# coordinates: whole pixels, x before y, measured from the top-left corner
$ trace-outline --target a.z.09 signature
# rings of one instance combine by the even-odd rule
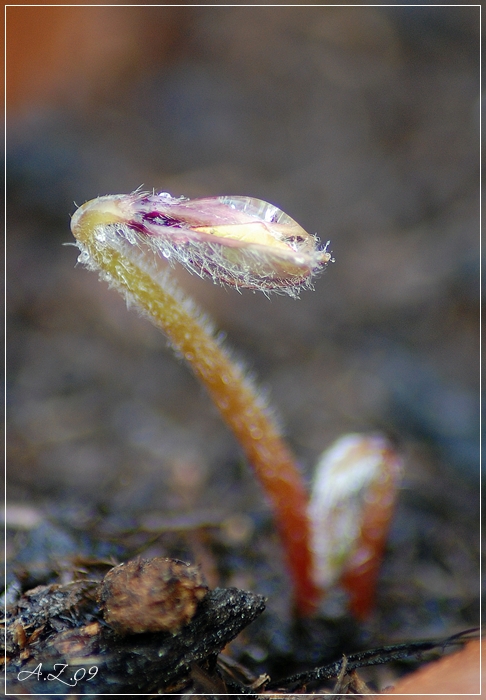
[[[54,669],[55,673],[44,673],[42,670],[42,663],[39,663],[34,670],[30,671],[25,670],[18,673],[17,678],[20,682],[30,679],[36,676],[37,680],[54,681],[58,681],[70,687],[75,687],[79,681],[84,680],[89,681],[93,679],[98,672],[98,666],[92,666],[87,669],[79,666],[72,676],[65,680],[60,676],[69,674],[68,664],[54,664]],[[89,677],[85,679],[87,673]]]

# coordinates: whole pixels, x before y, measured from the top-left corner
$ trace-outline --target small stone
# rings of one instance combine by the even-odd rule
[[[167,631],[175,633],[194,616],[198,604],[206,595],[208,590],[198,566],[167,558],[157,557],[150,559],[138,558],[119,565],[110,570],[100,585],[99,598],[105,620],[118,634],[130,634]]]

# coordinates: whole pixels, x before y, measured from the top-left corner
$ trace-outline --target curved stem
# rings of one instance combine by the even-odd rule
[[[118,223],[119,219],[111,212],[87,211],[73,225],[73,232],[78,241],[82,260],[92,269],[97,269],[130,300],[135,301],[138,307],[167,335],[175,349],[182,354],[206,388],[225,421],[234,433],[271,503],[292,579],[294,599],[297,612],[303,616],[314,611],[322,594],[313,579],[313,560],[311,548],[310,526],[307,514],[308,496],[293,457],[283,440],[266,406],[239,366],[232,361],[228,353],[215,338],[206,322],[189,301],[184,299],[167,275],[158,270],[154,260],[120,237],[99,235],[103,228]]]

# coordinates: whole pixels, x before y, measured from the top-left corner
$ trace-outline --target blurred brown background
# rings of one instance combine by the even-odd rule
[[[157,517],[200,511],[254,518],[267,510],[232,438],[185,366],[173,357],[163,337],[93,275],[77,267],[68,220],[76,205],[101,194],[128,192],[142,185],[180,195],[246,194],[272,201],[331,246],[336,262],[299,301],[225,290],[176,270],[180,283],[199,301],[270,394],[308,480],[319,453],[343,432],[381,430],[392,437],[406,458],[406,472],[383,574],[381,608],[391,614],[387,635],[403,638],[420,623],[424,635],[455,631],[477,620],[478,487],[479,461],[478,416],[479,254],[478,250],[479,14],[478,7],[19,7],[7,7],[8,203],[8,502],[53,513],[72,506],[89,519],[94,511],[135,524],[157,522]]]

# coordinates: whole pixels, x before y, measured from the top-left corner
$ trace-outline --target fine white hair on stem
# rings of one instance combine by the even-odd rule
[[[242,380],[255,396],[255,401],[281,430],[281,422],[275,412],[269,408],[268,391],[257,389],[257,382],[241,360],[226,348],[212,322],[178,286],[170,274],[169,266],[179,263],[188,271],[202,277],[211,277],[214,282],[231,286],[239,292],[245,288],[261,291],[267,297],[273,292],[297,297],[303,288],[313,289],[312,279],[332,258],[327,251],[328,243],[321,247],[317,237],[306,233],[296,222],[275,206],[249,197],[218,197],[195,200],[172,196],[167,192],[149,193],[139,188],[129,195],[109,195],[97,198],[79,208],[71,220],[74,229],[85,212],[108,212],[114,215],[97,224],[93,233],[98,251],[113,249],[142,269],[184,309],[224,351],[241,375]],[[77,244],[80,250],[78,261],[90,269],[98,269],[100,277],[123,294],[129,307],[135,306],[139,312],[153,322],[150,312],[141,308],[130,291],[121,280],[103,270],[92,260],[89,247],[78,240]],[[213,220],[214,226],[196,226]],[[176,355],[181,356],[179,348],[173,345]]]
[[[111,224],[97,227],[94,235],[97,240],[98,251],[104,248],[117,250],[121,254],[123,259],[129,260],[145,272],[167,293],[176,300],[178,304],[214,341],[239,373],[241,381],[254,396],[255,403],[276,425],[280,426],[280,421],[269,401],[269,391],[265,388],[259,387],[254,373],[248,369],[245,362],[225,344],[226,334],[218,330],[208,315],[202,311],[192,298],[186,295],[176,282],[169,267],[161,265],[161,259],[152,248],[144,246],[138,236],[126,235],[125,226]],[[155,322],[149,311],[141,307],[133,293],[118,279],[111,274],[99,268],[98,264],[93,260],[88,247],[78,240],[76,245],[80,251],[77,262],[84,265],[87,269],[98,272],[100,278],[122,294],[126,301],[127,307],[136,309],[138,313],[153,323]],[[184,359],[179,348],[168,340],[177,357]]]

